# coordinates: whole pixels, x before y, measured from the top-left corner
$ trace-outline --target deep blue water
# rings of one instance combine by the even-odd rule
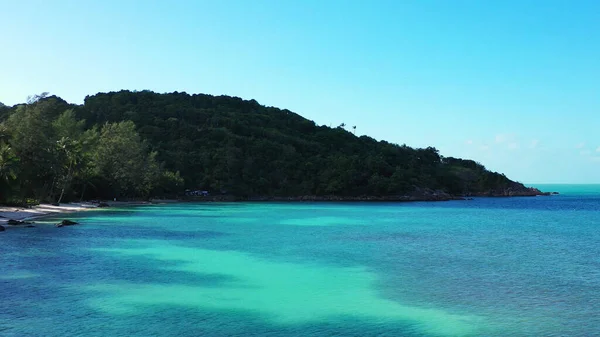
[[[430,203],[223,203],[158,205],[89,212],[71,216],[84,224],[76,227],[55,228],[48,224],[38,224],[37,228],[13,229],[0,233],[0,336],[237,336],[255,335],[288,336],[600,336],[600,186],[539,186],[544,190],[562,192],[561,196],[521,198],[479,198],[474,200]]]

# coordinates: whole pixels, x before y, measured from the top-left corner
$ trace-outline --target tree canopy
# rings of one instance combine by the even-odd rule
[[[0,108],[0,185],[5,192],[0,198],[26,199],[51,200],[89,198],[175,196],[186,189],[200,189],[242,197],[263,196],[322,196],[403,195],[421,187],[440,190],[456,195],[483,192],[523,186],[498,173],[489,171],[474,161],[441,156],[435,147],[413,148],[354,134],[356,127],[348,131],[345,122],[334,128],[318,125],[288,110],[263,106],[254,100],[245,100],[235,97],[180,93],[160,94],[148,91],[119,91],[88,96],[82,105],[69,104],[60,98],[44,94],[31,96],[26,104]]]

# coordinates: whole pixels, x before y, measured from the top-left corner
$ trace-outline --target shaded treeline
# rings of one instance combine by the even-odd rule
[[[483,192],[523,186],[498,173],[488,171],[481,165],[473,161],[440,156],[435,148],[418,149],[376,140],[367,136],[357,137],[342,124],[336,128],[320,126],[290,111],[260,105],[255,100],[246,101],[236,97],[181,93],[159,94],[148,91],[120,91],[85,97],[84,105],[72,105],[55,96],[40,95],[30,98],[27,103],[9,107],[0,105],[0,202],[21,201],[28,199],[44,201],[75,200],[92,198],[174,196],[186,189],[201,189],[243,197],[264,196],[336,195],[341,196],[384,195],[403,195],[419,188],[438,189],[456,195]]]

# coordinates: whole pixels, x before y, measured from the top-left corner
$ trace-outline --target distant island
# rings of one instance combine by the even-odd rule
[[[29,202],[58,202],[99,199],[186,198],[186,191],[206,191],[200,199],[221,200],[363,200],[392,201],[447,200],[475,196],[531,196],[547,194],[511,180],[502,174],[490,171],[475,161],[441,156],[435,147],[415,148],[355,135],[356,126],[348,126],[341,121],[337,127],[320,126],[288,110],[264,106],[255,101],[235,97],[180,93],[161,94],[148,91],[120,91],[87,96],[83,105],[70,104],[61,98],[44,93],[29,98],[27,103],[10,106],[0,105],[0,204],[21,204]]]

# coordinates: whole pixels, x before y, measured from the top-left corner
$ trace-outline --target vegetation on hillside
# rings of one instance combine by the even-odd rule
[[[53,202],[94,198],[176,196],[187,188],[207,190],[214,194],[228,194],[240,197],[271,196],[388,196],[408,194],[419,188],[429,188],[459,195],[524,187],[501,174],[490,172],[475,161],[444,157],[433,147],[418,149],[376,140],[367,136],[357,137],[342,124],[335,128],[320,126],[290,111],[261,105],[253,100],[244,100],[235,97],[180,93],[160,94],[148,91],[121,91],[87,96],[83,105],[72,105],[57,97],[44,94],[29,98],[27,103],[9,107],[0,104],[0,202],[12,202],[30,199]]]

